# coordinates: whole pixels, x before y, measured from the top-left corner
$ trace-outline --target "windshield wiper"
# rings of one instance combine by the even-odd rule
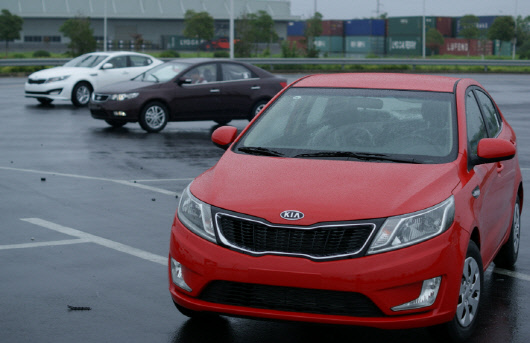
[[[418,164],[422,163],[412,158],[402,158],[387,154],[367,153],[356,152],[342,151],[321,151],[323,152],[307,153],[296,155],[293,157],[331,157],[329,158],[338,157],[353,158],[367,161],[371,160],[382,161],[386,161],[402,163],[411,163]]]
[[[285,155],[281,153],[267,148],[259,147],[241,147],[237,149],[237,150],[245,153],[257,155],[270,156],[283,156]]]

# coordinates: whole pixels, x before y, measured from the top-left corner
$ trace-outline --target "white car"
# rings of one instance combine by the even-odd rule
[[[82,55],[73,59],[62,66],[43,70],[31,74],[25,84],[25,97],[36,98],[41,104],[49,104],[55,100],[71,100],[74,105],[80,107],[85,106],[89,103],[92,92],[97,89],[112,83],[128,80],[163,62],[151,56],[133,52],[96,52]]]

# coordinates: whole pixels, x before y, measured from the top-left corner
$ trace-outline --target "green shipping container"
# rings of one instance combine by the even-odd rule
[[[345,52],[349,53],[358,54],[370,54],[383,55],[385,52],[385,38],[381,36],[348,36],[344,38],[345,42]]]
[[[422,36],[392,36],[387,38],[387,51],[386,49],[387,55],[410,56],[422,56]]]
[[[423,22],[423,16],[416,16],[414,17],[398,17],[388,18],[387,29],[387,36],[413,36],[422,35]],[[431,28],[436,28],[436,17],[425,17],[426,27],[426,32]]]
[[[314,45],[321,53],[336,52],[340,53],[344,51],[344,40],[342,36],[322,36],[318,37],[315,37],[314,41]]]
[[[494,48],[493,54],[496,56],[512,56],[512,43],[509,41],[505,41],[495,40],[493,50]]]
[[[197,50],[203,41],[197,39],[189,38],[182,36],[171,35],[169,36],[162,36],[162,40],[164,49],[179,50]]]

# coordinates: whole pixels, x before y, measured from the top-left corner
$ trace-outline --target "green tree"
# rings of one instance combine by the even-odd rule
[[[8,51],[8,42],[20,38],[20,32],[22,29],[23,19],[16,15],[11,14],[10,11],[6,9],[2,9],[0,17],[0,39],[5,41],[5,53],[7,57]]]
[[[93,34],[93,30],[90,26],[90,22],[88,17],[78,16],[74,18],[66,20],[59,29],[66,37],[70,38],[70,42],[68,46],[70,50],[70,54],[75,57],[95,50],[97,44]]]
[[[518,16],[516,20],[516,27],[515,34],[517,41],[517,47],[519,47],[523,45],[526,41],[530,39],[530,16],[528,16],[524,18],[522,16]]]
[[[502,16],[496,18],[489,29],[487,35],[488,39],[493,40],[500,40],[501,48],[504,41],[512,41],[515,37],[515,22],[512,16]]]
[[[184,35],[189,38],[196,38],[199,42],[203,40],[207,41],[213,39],[214,35],[214,20],[212,16],[207,12],[196,12],[193,10],[187,10],[185,14],[184,21],[185,24]],[[199,56],[199,47],[197,52]]]
[[[459,34],[463,37],[468,40],[468,44],[470,47],[470,39],[478,39],[480,35],[480,31],[478,28],[479,18],[473,15],[464,15],[460,20],[460,30]],[[469,48],[468,50],[468,57],[469,55]]]
[[[434,51],[438,50],[440,46],[444,45],[444,40],[443,36],[438,30],[434,28],[431,28],[427,31],[426,36],[426,46],[430,48],[434,55]]]
[[[271,49],[270,48],[270,44],[278,40],[278,35],[274,28],[274,19],[265,11],[261,10],[257,12],[257,13],[252,23],[253,28],[257,42],[267,43],[267,50]]]
[[[322,27],[322,19],[323,17],[321,13],[317,12],[312,17],[306,21],[305,38],[306,38],[307,46],[306,57],[312,58],[313,57],[318,57],[319,50],[315,47],[314,42],[315,37],[321,36],[323,30]]]
[[[234,48],[234,52],[236,57],[251,57],[253,45],[256,39],[255,34],[252,22],[255,16],[254,14],[243,13],[235,22],[235,30],[236,36],[239,40],[237,44],[235,44]]]

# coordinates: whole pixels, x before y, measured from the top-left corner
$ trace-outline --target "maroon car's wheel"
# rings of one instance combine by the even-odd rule
[[[251,112],[249,116],[249,120],[252,120],[265,106],[268,102],[269,101],[263,100],[259,101],[253,106],[253,107]]]
[[[140,115],[139,121],[140,125],[145,131],[150,132],[158,132],[162,130],[166,126],[168,119],[168,111],[165,105],[159,102],[155,101],[147,104],[142,111]]]

